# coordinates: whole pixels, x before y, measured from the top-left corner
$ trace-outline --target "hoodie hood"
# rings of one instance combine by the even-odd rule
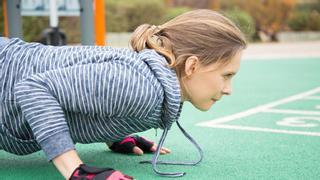
[[[170,129],[173,123],[179,119],[183,103],[181,101],[181,93],[180,84],[175,70],[170,68],[166,58],[159,54],[155,50],[151,49],[145,49],[138,53],[141,59],[141,60],[145,62],[149,67],[161,85],[164,93],[163,108],[161,119],[162,119],[161,128],[163,129],[167,128]]]
[[[180,116],[183,104],[181,101],[181,93],[180,84],[178,80],[176,72],[173,69],[169,68],[168,64],[165,58],[157,53],[155,50],[147,49],[143,49],[139,54],[141,58],[149,67],[154,74],[154,75],[161,84],[164,92],[164,97],[161,117],[162,121],[162,125],[161,125],[164,130],[160,139],[156,150],[151,161],[143,161],[139,163],[151,163],[154,172],[159,175],[167,177],[180,177],[185,175],[187,173],[181,172],[162,172],[157,169],[157,164],[178,165],[191,165],[193,166],[201,162],[203,158],[203,152],[201,148],[197,143],[182,127],[179,123],[178,119]],[[199,160],[194,162],[172,162],[158,161],[159,154],[162,147],[167,136],[168,132],[174,122],[176,122],[180,130],[191,143],[194,144],[198,151],[200,156]]]

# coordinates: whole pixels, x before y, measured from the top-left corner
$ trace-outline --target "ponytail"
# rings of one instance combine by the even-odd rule
[[[172,44],[167,36],[168,35],[163,32],[163,28],[160,26],[151,25],[147,24],[143,24],[136,28],[136,29],[133,33],[130,40],[130,44],[133,50],[139,52],[144,49],[146,48],[153,49],[160,54],[164,56],[167,60],[170,67],[174,66],[175,62],[175,57],[172,50]]]

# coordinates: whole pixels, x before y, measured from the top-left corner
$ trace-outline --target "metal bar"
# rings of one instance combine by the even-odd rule
[[[82,37],[81,41],[82,45],[94,45],[94,28],[93,5],[93,1],[91,0],[79,0],[80,8],[80,12],[81,30],[81,37]]]
[[[8,37],[10,38],[17,37],[22,39],[23,38],[22,31],[21,15],[20,13],[21,9],[20,5],[21,6],[20,0],[8,0],[7,2],[6,0],[7,9],[6,7],[7,12],[8,22],[8,30],[9,34]]]

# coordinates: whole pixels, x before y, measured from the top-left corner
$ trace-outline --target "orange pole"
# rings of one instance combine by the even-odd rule
[[[101,46],[105,45],[105,40],[106,40],[105,36],[106,32],[105,21],[104,1],[105,0],[94,0],[94,9],[95,33],[95,41],[96,45],[101,45]]]
[[[8,26],[7,11],[7,5],[6,0],[3,0],[3,13],[4,17],[3,15],[4,19],[4,36],[8,37],[9,35],[8,30]]]

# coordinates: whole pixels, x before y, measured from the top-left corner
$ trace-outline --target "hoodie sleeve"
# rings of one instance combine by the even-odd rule
[[[68,125],[64,115],[64,111],[94,115],[121,117],[146,118],[154,108],[158,102],[157,94],[154,88],[147,78],[143,76],[127,65],[113,62],[105,63],[80,65],[61,69],[54,70],[39,74],[34,75],[16,84],[15,89],[16,100],[20,106],[26,120],[29,124],[37,141],[40,145],[46,154],[48,159],[51,160],[69,149],[73,149],[74,145],[70,135]]]

